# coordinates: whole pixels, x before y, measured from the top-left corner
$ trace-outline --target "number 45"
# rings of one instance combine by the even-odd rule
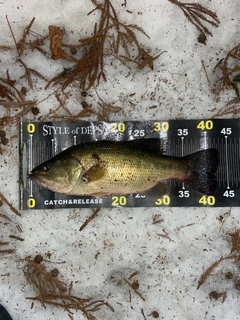
[[[231,198],[235,197],[235,195],[234,190],[226,190],[223,194],[224,197],[231,197]]]
[[[230,128],[223,128],[221,131],[222,134],[227,135],[231,135],[232,131],[232,129]]]

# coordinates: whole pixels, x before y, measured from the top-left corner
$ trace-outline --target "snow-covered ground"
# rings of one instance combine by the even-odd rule
[[[104,209],[80,232],[79,228],[91,213],[91,209],[22,211],[19,218],[5,202],[1,207],[0,213],[9,217],[12,221],[0,216],[1,230],[1,240],[10,243],[0,249],[15,249],[14,254],[2,254],[0,260],[0,303],[6,307],[14,320],[55,319],[70,319],[68,312],[49,306],[45,308],[37,301],[31,308],[32,301],[25,298],[36,296],[36,292],[26,281],[22,269],[24,265],[23,258],[40,254],[47,260],[46,265],[49,270],[56,267],[67,284],[73,282],[72,295],[83,297],[92,297],[106,300],[115,309],[114,314],[106,305],[93,315],[98,319],[111,319],[124,320],[153,319],[159,314],[158,319],[239,319],[239,292],[234,286],[234,280],[227,281],[223,273],[230,271],[237,277],[239,272],[238,265],[231,260],[223,261],[201,287],[197,290],[198,281],[204,270],[221,257],[230,254],[229,234],[239,228],[239,208],[234,208],[226,214],[230,208],[126,208]],[[130,69],[110,57],[105,67],[107,81],[89,90],[85,99],[97,112],[101,111],[101,99],[106,103],[120,107],[124,110],[118,114],[110,113],[107,120],[185,119],[210,118],[230,100],[236,96],[234,90],[224,91],[217,94],[212,91],[216,79],[212,71],[217,62],[226,55],[228,51],[239,43],[239,1],[202,0],[196,2],[217,13],[220,23],[219,28],[209,27],[214,37],[208,36],[205,44],[198,42],[199,32],[186,18],[178,7],[166,0],[129,1],[111,1],[122,22],[139,25],[149,35],[150,39],[137,32],[139,42],[154,55],[164,52],[154,63],[153,70],[148,67],[140,70],[132,63]],[[36,70],[49,80],[64,69],[74,64],[63,60],[52,60],[47,39],[44,49],[49,52],[45,56],[39,51],[28,49],[18,56],[8,24],[7,18],[18,42],[21,37],[23,30],[35,16],[31,30],[41,35],[48,34],[48,25],[54,25],[65,29],[64,44],[78,44],[79,39],[90,35],[99,16],[97,11],[87,15],[94,7],[90,0],[15,1],[0,1],[0,77],[5,78],[7,69],[11,78],[17,80],[17,88],[27,87],[26,79],[21,78],[24,72],[22,64],[16,61],[20,58],[28,67]],[[12,125],[8,124],[4,127],[9,143],[3,149],[0,159],[0,191],[14,207],[18,208],[18,131],[16,123]],[[25,118],[51,120],[46,114],[60,105],[53,93],[58,88],[51,86],[45,91],[46,81],[33,75],[33,86],[26,94],[26,100],[36,100],[40,113],[34,116],[30,111]],[[68,94],[67,107],[75,114],[81,111],[82,96],[76,84],[66,90]],[[21,109],[0,107],[0,116],[12,115]],[[209,299],[209,293],[213,291],[220,293],[226,292],[226,299]],[[124,279],[137,283],[139,295],[128,285]],[[86,319],[79,311],[71,310],[73,319]],[[68,114],[60,108],[57,115],[59,121]],[[13,239],[9,235],[21,237],[24,241]],[[2,45],[12,47],[12,50],[1,49]],[[93,114],[88,120],[98,120]],[[156,218],[161,222],[153,223]],[[23,232],[18,231],[18,224]]]

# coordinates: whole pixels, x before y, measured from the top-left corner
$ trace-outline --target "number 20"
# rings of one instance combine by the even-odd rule
[[[112,199],[112,206],[125,206],[127,202],[127,200],[125,196],[119,196],[121,197],[115,196],[113,196]]]

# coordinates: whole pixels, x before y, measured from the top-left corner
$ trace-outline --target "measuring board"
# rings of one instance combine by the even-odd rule
[[[239,147],[240,139],[240,119],[203,119],[198,120],[172,120],[164,121],[160,120],[144,121],[104,122],[90,122],[86,121],[76,122],[21,122],[19,126],[20,181],[20,209],[44,209],[90,207],[163,207],[167,206],[176,207],[189,206],[200,207],[223,207],[240,206],[240,151]],[[214,195],[205,195],[193,189],[181,181],[176,179],[164,180],[168,185],[169,192],[161,198],[142,194],[132,194],[128,195],[114,194],[107,196],[96,197],[88,196],[71,196],[51,191],[37,185],[29,179],[28,175],[34,167],[48,160],[62,151],[72,146],[85,142],[104,140],[117,141],[126,141],[138,139],[153,139],[151,138],[161,139],[161,151],[163,155],[182,157],[204,149],[214,148],[218,150],[219,163],[216,174],[217,186]]]

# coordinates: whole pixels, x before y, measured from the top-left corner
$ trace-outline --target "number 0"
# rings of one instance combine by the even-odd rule
[[[35,125],[31,123],[30,122],[27,126],[27,129],[28,133],[34,133],[35,131]]]
[[[27,206],[30,208],[34,208],[36,204],[36,202],[34,198],[29,198],[27,201]]]

